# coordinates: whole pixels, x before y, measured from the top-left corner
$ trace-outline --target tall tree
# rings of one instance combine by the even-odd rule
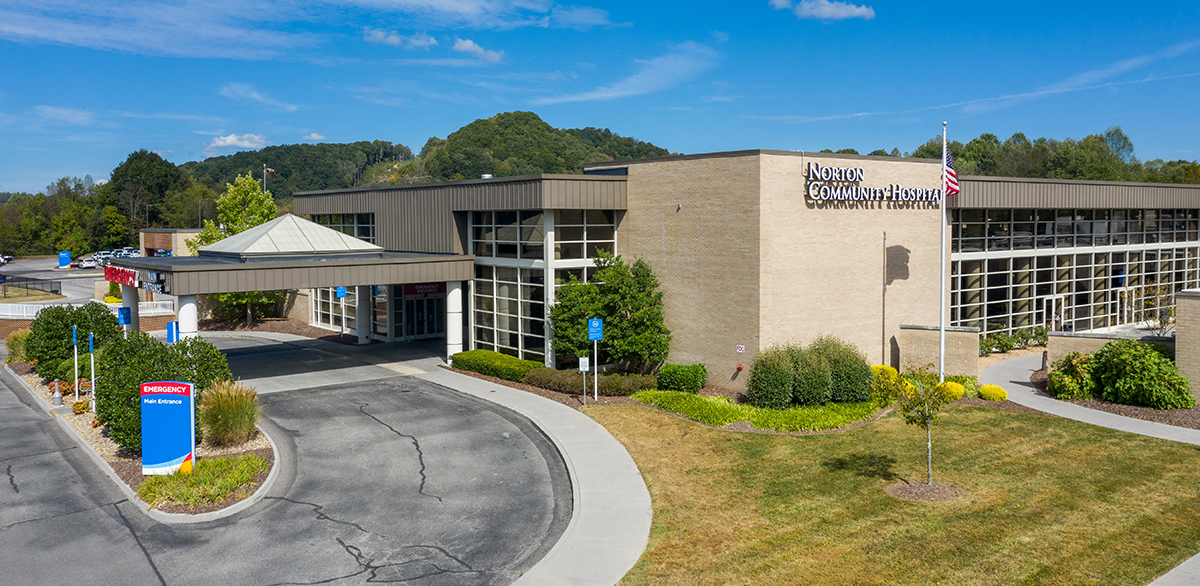
[[[159,215],[153,208],[162,201],[169,190],[186,188],[185,176],[176,166],[155,153],[143,149],[130,154],[126,160],[112,171],[110,184],[132,224],[136,227],[146,227],[153,224]]]

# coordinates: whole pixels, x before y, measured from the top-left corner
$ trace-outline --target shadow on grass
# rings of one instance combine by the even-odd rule
[[[894,468],[897,462],[895,458],[878,454],[861,453],[822,461],[821,465],[825,468],[832,471],[847,471],[861,477],[872,478],[877,478],[889,481],[909,482],[895,473]]]

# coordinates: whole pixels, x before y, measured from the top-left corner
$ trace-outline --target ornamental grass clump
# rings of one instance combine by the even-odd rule
[[[31,329],[20,329],[11,333],[6,340],[7,354],[5,362],[26,362],[25,350],[26,342],[31,333]]]
[[[205,392],[201,401],[200,420],[206,429],[209,442],[216,446],[227,446],[243,444],[253,438],[256,432],[256,425],[261,409],[257,402],[257,392],[241,383],[225,380],[216,383]]]

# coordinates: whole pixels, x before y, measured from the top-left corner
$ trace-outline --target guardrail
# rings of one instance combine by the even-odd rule
[[[44,291],[53,294],[61,294],[61,281],[40,279],[28,277],[14,276],[9,276],[0,274],[0,299],[8,297],[8,287],[22,287]]]
[[[30,304],[0,303],[0,318],[17,319],[31,319],[35,317],[37,312],[49,305],[43,304]],[[150,316],[174,314],[174,303],[170,301],[150,301],[148,302],[139,302],[138,315]],[[118,308],[123,306],[119,303],[103,304],[115,314]],[[77,304],[66,304],[78,307],[86,304],[79,303]]]

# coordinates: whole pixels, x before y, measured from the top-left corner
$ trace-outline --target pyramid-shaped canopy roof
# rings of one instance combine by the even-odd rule
[[[383,248],[291,214],[286,214],[268,222],[199,249],[198,255],[253,257],[258,256],[287,256],[321,254],[380,253]]]

